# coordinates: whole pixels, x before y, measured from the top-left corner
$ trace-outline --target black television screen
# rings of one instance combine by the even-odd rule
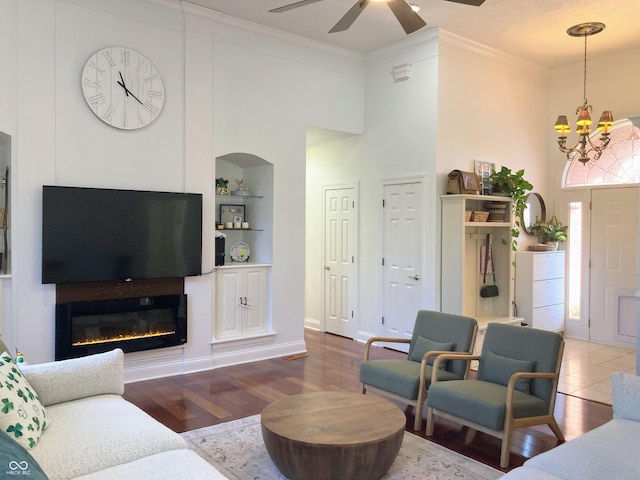
[[[202,194],[52,186],[43,186],[42,261],[42,283],[67,283],[194,276],[201,274],[202,243]]]

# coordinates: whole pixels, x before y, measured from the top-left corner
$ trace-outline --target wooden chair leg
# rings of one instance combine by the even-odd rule
[[[550,422],[546,423],[560,442],[564,442],[565,440],[564,436],[555,418],[552,418]]]
[[[510,446],[512,435],[512,429],[506,429],[503,433],[502,444],[501,446],[500,465],[501,468],[507,468],[509,464]]]
[[[434,413],[432,408],[431,407],[427,407],[426,426],[425,433],[428,437],[433,435],[434,427]]]
[[[474,439],[477,432],[476,430],[470,427],[469,426],[466,434],[465,437],[465,444],[471,443],[470,442]]]
[[[415,407],[414,431],[420,431],[422,424],[422,414],[425,402],[426,395],[426,391],[422,389],[422,382],[420,385],[421,390],[418,394]]]
[[[415,407],[414,411],[415,415],[414,420],[414,425],[413,427],[414,431],[420,431],[422,424],[422,417],[423,407],[424,403],[422,403],[418,400]]]

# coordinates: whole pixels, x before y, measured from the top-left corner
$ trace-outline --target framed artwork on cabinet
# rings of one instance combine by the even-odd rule
[[[220,223],[225,224],[229,222],[234,223],[238,223],[245,222],[246,216],[245,205],[220,204]]]
[[[482,184],[482,195],[490,195],[492,192],[491,186],[489,182],[489,178],[491,174],[495,169],[495,163],[485,162],[476,160],[474,165],[475,173],[480,177]]]

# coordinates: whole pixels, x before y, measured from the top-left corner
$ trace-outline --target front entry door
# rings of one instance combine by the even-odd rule
[[[635,344],[637,301],[633,296],[638,287],[637,255],[638,237],[638,186],[630,188],[592,189],[591,233],[590,307],[589,312],[590,323],[589,334],[590,340],[605,343],[626,343]]]
[[[384,196],[383,215],[384,221],[383,244],[383,336],[411,338],[417,312],[424,307],[426,295],[422,271],[425,236],[424,229],[424,184],[420,181],[408,181],[404,183],[388,183],[384,185]],[[394,344],[393,348],[399,348],[398,344]]]
[[[324,327],[327,332],[353,338],[355,329],[356,281],[356,248],[357,231],[356,188],[352,186],[326,188],[324,192],[324,269]]]

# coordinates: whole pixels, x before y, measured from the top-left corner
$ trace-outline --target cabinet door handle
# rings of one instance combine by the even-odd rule
[[[407,277],[411,279],[412,279],[416,281],[420,280],[420,276],[417,274],[416,275],[410,276]]]
[[[247,298],[246,296],[242,298],[244,298],[244,306],[247,306],[248,302],[247,304]]]

